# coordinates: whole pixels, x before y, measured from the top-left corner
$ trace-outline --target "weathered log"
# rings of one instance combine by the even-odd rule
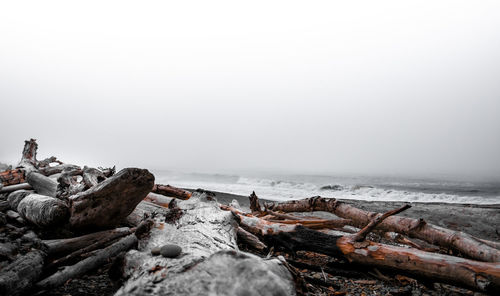
[[[242,241],[246,244],[250,246],[252,248],[260,252],[262,252],[267,249],[267,247],[264,243],[260,241],[260,239],[251,233],[247,231],[240,227],[238,227],[237,232],[238,239]]]
[[[172,197],[180,199],[185,200],[189,199],[191,197],[191,193],[188,191],[178,188],[169,185],[155,184],[151,192],[163,195],[168,197]]]
[[[70,226],[76,229],[89,228],[107,228],[114,227],[125,219],[134,209],[137,205],[151,190],[154,184],[154,177],[148,170],[133,168],[128,168],[123,170],[99,184],[85,191],[70,197]]]
[[[79,171],[80,175],[82,173],[82,169],[79,166],[71,164],[61,164],[52,167],[48,166],[40,168],[39,167],[39,172],[44,175],[47,176],[56,175],[54,174],[62,173],[64,170]]]
[[[102,231],[89,234],[77,237],[64,239],[44,240],[43,242],[48,248],[48,254],[52,256],[59,255],[63,255],[69,253],[74,252],[81,249],[93,244],[103,239],[107,239],[111,240],[122,237],[131,233],[131,229],[127,227],[123,227],[110,230]]]
[[[82,174],[82,171],[80,169],[72,167],[66,167],[62,172],[57,179],[58,184],[57,185],[56,193],[56,197],[60,199],[67,199],[68,197],[84,191],[86,185],[77,181],[77,176]]]
[[[10,264],[2,269],[0,275],[0,295],[19,295],[24,293],[31,288],[32,285],[38,280],[42,273],[45,255],[42,251],[34,250],[22,256],[20,256]]]
[[[157,205],[147,201],[143,199],[136,207],[126,218],[125,221],[128,225],[133,226],[137,226],[145,219],[150,216],[160,215],[164,218],[170,210],[166,207]]]
[[[95,168],[84,166],[83,171],[83,180],[86,189],[96,186],[100,183],[106,179],[106,177],[103,172]]]
[[[56,196],[57,183],[48,177],[41,174],[37,172],[31,171],[27,176],[27,181],[34,189],[38,194],[54,197]]]
[[[132,234],[105,248],[94,253],[94,255],[83,260],[74,265],[65,267],[49,277],[42,280],[35,285],[36,288],[42,290],[50,289],[62,285],[69,279],[76,277],[96,268],[108,262],[111,258],[116,256],[122,252],[134,247],[137,243],[137,237]]]
[[[17,211],[18,206],[21,201],[28,195],[33,193],[33,191],[23,190],[18,190],[13,192],[12,192],[8,195],[7,200],[9,204],[10,208]]]
[[[261,212],[262,209],[257,196],[255,193],[255,191],[254,190],[250,196],[249,195],[250,204],[250,208],[251,212]]]
[[[54,260],[48,265],[47,264],[46,269],[51,270],[57,267],[62,266],[75,261],[79,261],[78,258],[83,255],[95,250],[104,248],[111,244],[118,239],[131,233],[130,229],[127,228],[128,232],[126,229],[116,229],[112,232],[108,232],[101,236],[99,238],[96,242],[89,244],[84,247],[73,252],[61,258]]]
[[[438,246],[456,251],[470,258],[482,261],[491,262],[500,262],[500,250],[492,247],[484,243],[465,233],[458,231],[454,231],[427,223],[421,219],[420,220],[399,216],[391,216],[378,225],[377,229],[384,231],[388,231],[400,233],[408,236],[412,238],[417,238],[427,242]],[[338,200],[315,197],[311,198],[267,205],[269,209],[287,212],[296,212],[325,211],[330,212],[342,218],[351,219],[354,226],[362,228],[370,222],[371,218],[377,215],[377,213],[366,211],[356,208]]]
[[[30,172],[38,170],[37,169],[37,159],[36,159],[38,144],[37,144],[35,139],[31,139],[26,141],[23,149],[21,161],[19,162],[18,167],[23,169],[27,176]]]
[[[23,169],[11,169],[13,170],[8,170],[1,172],[0,173],[0,182],[3,186],[7,186],[14,185],[25,182],[26,178],[25,173]]]
[[[267,221],[280,223],[287,224],[301,225],[307,227],[311,229],[338,229],[352,222],[348,219],[335,219],[329,220],[325,219],[309,220],[302,219],[298,220],[280,220],[266,219]]]
[[[144,201],[145,201],[164,207],[168,208],[169,204],[174,199],[172,198],[161,195],[153,193],[149,193],[144,199]]]
[[[6,186],[0,189],[0,194],[3,193],[8,193],[19,190],[27,190],[34,189],[27,183],[22,183],[14,185]]]
[[[332,236],[305,227],[278,223],[272,223],[259,218],[246,216],[233,212],[239,220],[241,226],[251,232],[283,246],[291,251],[304,250],[316,252],[332,256],[345,258],[351,262],[381,268],[386,268],[406,272],[431,279],[468,287],[478,290],[490,292],[500,288],[500,263],[482,262],[445,255],[431,253],[413,249],[391,246],[367,241],[359,242],[355,241],[363,236],[361,235]]]
[[[36,194],[28,194],[19,204],[17,210],[22,217],[28,221],[40,227],[46,227],[56,225],[63,225],[68,220],[69,214],[69,210],[66,204],[60,200],[52,197]]]
[[[179,201],[178,206],[186,213],[174,224],[163,223],[160,215],[154,217],[156,225],[147,240],[140,243],[138,251],[132,250],[125,257],[124,275],[129,278],[115,295],[250,295],[294,295],[295,291],[290,273],[277,259],[265,260],[256,256],[237,251],[236,234],[236,225],[230,212],[220,210],[216,202],[208,200],[205,194],[194,193],[191,199],[184,201]],[[150,254],[152,248],[159,247],[165,244],[177,244],[183,249],[181,255],[175,258],[169,258],[155,257]]]

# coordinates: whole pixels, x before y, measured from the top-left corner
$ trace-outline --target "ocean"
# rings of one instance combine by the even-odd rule
[[[200,188],[213,191],[224,192],[247,196],[254,191],[261,198],[280,201],[318,196],[342,199],[351,199],[373,201],[392,201],[477,204],[500,204],[500,181],[455,181],[447,179],[428,178],[389,177],[306,175],[292,174],[265,174],[261,173],[231,174],[216,174],[179,172],[163,170],[155,170],[156,183],[169,184],[176,187],[194,189]]]

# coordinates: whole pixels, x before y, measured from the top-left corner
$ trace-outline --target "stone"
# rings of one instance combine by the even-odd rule
[[[159,247],[155,247],[151,249],[151,253],[153,256],[157,256],[161,254],[161,248]]]
[[[170,258],[174,258],[178,256],[182,251],[181,247],[177,245],[169,244],[170,245],[166,245],[162,246],[160,252],[163,257]]]

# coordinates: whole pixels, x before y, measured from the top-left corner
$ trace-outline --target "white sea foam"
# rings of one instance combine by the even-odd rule
[[[318,183],[318,179],[311,179],[317,183],[296,181],[297,177],[293,178],[264,178],[240,177],[232,175],[190,174],[175,174],[170,172],[157,174],[157,182],[185,188],[202,188],[208,190],[224,192],[242,195],[248,195],[254,190],[260,198],[280,201],[294,199],[299,199],[319,195],[325,197],[374,201],[432,202],[482,204],[500,204],[500,195],[492,193],[482,195],[474,190],[469,190],[475,194],[467,194],[467,191],[457,194],[449,193],[459,191],[457,186],[465,186],[461,183],[447,183],[430,191],[425,184],[414,182],[388,182],[384,185],[356,185],[352,179],[347,180],[347,184],[335,184],[325,189],[325,184]],[[406,185],[412,190],[404,190]],[[360,182],[359,178],[353,180]],[[447,188],[446,190],[439,188]],[[321,181],[324,181],[322,176]]]

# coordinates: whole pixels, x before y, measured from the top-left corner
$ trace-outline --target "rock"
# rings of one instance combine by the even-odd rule
[[[20,216],[17,212],[16,212],[12,210],[9,210],[5,213],[7,214],[7,218],[11,220],[16,220],[21,217]]]
[[[176,245],[168,244],[170,245],[165,245],[161,247],[160,252],[163,257],[172,258],[174,258],[178,256],[182,251],[181,247],[177,245]]]
[[[151,249],[151,253],[153,256],[157,256],[161,254],[161,249],[160,247],[156,247]]]
[[[327,186],[323,186],[319,189],[322,190],[330,190],[339,191],[343,189],[344,188],[340,185],[325,185]]]
[[[18,190],[13,192],[8,195],[7,200],[9,204],[11,209],[17,210],[17,208],[19,204],[25,197],[31,193],[33,193],[33,191],[23,190]]]

